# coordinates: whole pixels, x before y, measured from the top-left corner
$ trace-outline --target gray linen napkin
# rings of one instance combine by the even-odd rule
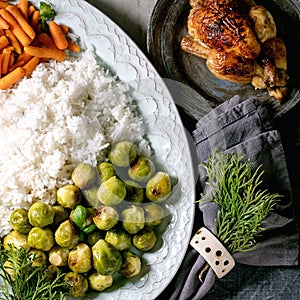
[[[281,141],[279,132],[274,129],[274,125],[266,107],[262,105],[254,98],[243,101],[236,95],[213,110],[199,121],[193,134],[199,162],[206,162],[214,149],[222,150],[228,153],[241,153],[252,161],[254,170],[261,164],[264,171],[262,188],[266,188],[273,193],[279,193],[284,196],[266,220],[266,226],[261,236],[257,239],[258,245],[256,249],[250,252],[238,253],[233,255],[236,261],[243,264],[261,266],[289,266],[298,264],[298,232],[293,212],[291,190],[284,152]],[[175,289],[168,299],[185,300],[190,299],[197,300],[202,299],[212,287],[215,281],[215,275],[211,267],[206,274],[202,284],[198,277],[200,272],[206,263],[197,251],[190,248],[178,273],[171,284]],[[219,208],[217,204],[211,202],[205,203],[200,202],[199,207],[203,214],[203,220],[204,226],[214,232],[213,224]],[[207,179],[205,169],[199,165],[199,180],[205,194],[205,183]]]

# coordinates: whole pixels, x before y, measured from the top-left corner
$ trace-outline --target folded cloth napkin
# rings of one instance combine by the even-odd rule
[[[285,156],[279,133],[275,128],[267,108],[254,98],[243,101],[239,96],[235,96],[210,112],[199,120],[193,133],[199,162],[206,162],[215,149],[229,153],[240,153],[251,160],[254,169],[261,165],[264,172],[262,188],[268,189],[269,193],[278,193],[284,196],[266,219],[267,224],[261,236],[257,238],[258,245],[255,249],[248,252],[238,252],[233,255],[235,261],[244,264],[256,266],[289,266],[298,264],[298,235],[298,231],[293,212],[291,188],[286,163]],[[161,299],[175,299],[185,300],[190,299],[197,300],[202,299],[213,286],[216,278],[214,272],[210,267],[201,283],[199,279],[199,274],[206,263],[200,254],[189,246],[187,254],[177,274],[170,285],[173,289],[171,294],[163,293]],[[215,202],[200,202],[199,207],[203,216],[203,225],[214,233],[214,224],[219,208]],[[204,167],[199,164],[199,181],[204,194],[207,178]],[[196,218],[201,216],[196,213]]]

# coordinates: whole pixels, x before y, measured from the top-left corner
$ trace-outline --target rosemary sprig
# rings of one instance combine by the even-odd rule
[[[215,221],[215,229],[216,235],[228,250],[232,254],[236,252],[245,252],[253,249],[257,246],[256,238],[263,229],[263,223],[269,213],[280,198],[280,194],[272,194],[265,190],[260,189],[263,172],[260,167],[253,171],[253,165],[249,159],[245,159],[239,152],[237,155],[214,151],[206,164],[202,164],[206,170],[208,178],[207,184],[210,186],[210,193],[201,195],[201,201],[215,201],[220,207],[217,218]]]
[[[49,274],[47,271],[46,266],[34,266],[33,264],[35,257],[27,253],[24,248],[13,249],[12,247],[9,249],[0,249],[0,275],[2,279],[0,283],[0,300],[65,300],[67,293],[63,289],[64,284],[63,279],[64,274],[58,271],[54,278],[49,279]]]

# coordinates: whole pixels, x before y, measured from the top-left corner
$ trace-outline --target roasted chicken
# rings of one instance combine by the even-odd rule
[[[273,17],[263,6],[257,5],[251,0],[190,0],[191,9],[189,15],[187,23],[188,33],[181,39],[181,46],[182,50],[202,58],[206,59],[206,65],[212,74],[221,79],[244,84],[251,83],[255,88],[262,89],[267,89],[270,95],[281,102],[287,92],[286,86],[288,77],[287,70],[286,49],[282,40],[276,36],[276,26]]]

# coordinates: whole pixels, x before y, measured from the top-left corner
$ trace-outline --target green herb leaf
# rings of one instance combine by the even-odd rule
[[[85,228],[86,224],[85,220],[87,212],[86,213],[86,208],[81,205],[78,205],[75,209],[72,216],[72,220],[77,227],[81,230]]]
[[[84,234],[90,234],[96,229],[96,225],[94,224],[92,224],[86,227],[82,230]]]
[[[40,2],[40,20],[43,22],[48,21],[54,18],[55,14],[55,13],[51,5],[44,2]]]

